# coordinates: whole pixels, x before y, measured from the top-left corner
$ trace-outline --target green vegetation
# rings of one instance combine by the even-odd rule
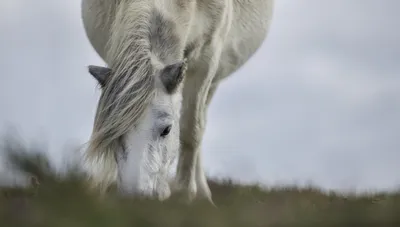
[[[41,227],[84,227],[122,227],[126,226],[135,227],[195,227],[199,226],[216,227],[290,226],[322,226],[400,226],[400,192],[358,196],[351,195],[347,196],[334,193],[324,193],[312,187],[304,189],[283,187],[265,190],[257,186],[249,186],[241,185],[228,181],[210,181],[213,197],[218,209],[206,203],[198,202],[189,206],[173,198],[164,202],[146,200],[119,198],[112,191],[105,197],[101,198],[86,189],[83,175],[71,167],[67,174],[60,175],[51,170],[45,157],[38,155],[11,155],[10,159],[18,169],[32,176],[32,186],[27,188],[0,188],[0,227],[36,226]]]

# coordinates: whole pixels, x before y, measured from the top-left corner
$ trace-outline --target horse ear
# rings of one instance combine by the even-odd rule
[[[111,69],[106,67],[97,66],[93,65],[89,65],[88,68],[89,73],[97,80],[102,87],[104,87],[106,83],[107,78],[110,74],[111,73]]]
[[[180,84],[183,80],[187,68],[187,64],[186,60],[183,60],[183,61],[173,64],[165,66],[161,71],[160,76],[161,81],[165,88],[167,92],[167,93],[172,94],[174,93]]]

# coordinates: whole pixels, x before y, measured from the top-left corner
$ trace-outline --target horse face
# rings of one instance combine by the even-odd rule
[[[179,137],[180,125],[179,125],[181,101],[182,97],[180,85],[182,82],[186,67],[186,63],[183,62],[175,64],[169,65],[156,72],[155,88],[156,88],[154,97],[150,104],[145,110],[140,120],[134,126],[130,126],[130,130],[119,139],[120,147],[115,151],[115,160],[117,163],[118,174],[117,183],[118,189],[122,194],[155,197],[162,200],[168,198],[170,194],[170,190],[168,182],[168,175],[172,169],[174,161],[179,153]],[[98,68],[92,66],[91,74],[98,80],[101,86],[106,86],[104,76],[100,75],[96,75],[97,72],[109,74],[109,70]]]
[[[167,178],[173,162],[177,156],[179,151],[179,113],[180,97],[177,95],[171,95],[167,94],[162,91],[157,91],[153,101],[144,114],[142,120],[136,127],[131,129],[123,138],[122,142],[123,146],[123,152],[119,152],[117,159],[119,175],[118,184],[121,191],[128,193],[134,193],[145,194],[150,196],[155,195],[162,199],[168,197],[170,193]]]

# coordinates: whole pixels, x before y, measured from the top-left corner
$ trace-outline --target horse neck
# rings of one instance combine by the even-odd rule
[[[160,63],[164,65],[174,63],[183,58],[183,52],[184,48],[183,39],[183,34],[178,33],[177,27],[181,23],[164,15],[171,15],[172,12],[167,13],[162,11],[165,9],[157,9],[152,3],[153,0],[147,0],[138,1],[126,0],[117,8],[115,18],[112,27],[108,54],[110,62],[114,64],[123,64],[124,60],[134,58],[137,60],[144,58],[151,58],[154,63]]]
[[[127,65],[133,66],[149,57],[150,43],[149,38],[149,32],[148,28],[149,24],[149,13],[150,9],[148,9],[144,6],[138,7],[135,2],[124,0],[120,4],[116,10],[115,17],[111,27],[109,41],[107,45],[107,61],[110,65],[111,68],[117,72],[123,70],[119,73],[131,73],[127,68]],[[133,70],[134,67],[128,67]],[[128,70],[128,72],[123,71]]]

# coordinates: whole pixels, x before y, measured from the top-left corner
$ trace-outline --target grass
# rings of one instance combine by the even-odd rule
[[[38,227],[92,227],[126,227],[196,227],[201,226],[214,227],[293,226],[297,227],[304,226],[310,227],[317,226],[400,226],[400,192],[374,194],[368,195],[345,195],[332,192],[324,193],[317,188],[278,187],[270,189],[263,189],[256,185],[242,185],[229,181],[209,180],[210,186],[213,193],[213,198],[218,208],[213,207],[206,203],[197,202],[189,206],[173,198],[164,202],[145,199],[121,198],[111,191],[107,196],[101,198],[94,193],[87,190],[83,174],[71,167],[67,174],[61,175],[50,169],[47,159],[43,156],[37,154],[23,155],[13,155],[22,153],[9,148],[10,162],[19,170],[32,177],[31,186],[24,188],[0,188],[0,226],[9,227],[29,226]]]

